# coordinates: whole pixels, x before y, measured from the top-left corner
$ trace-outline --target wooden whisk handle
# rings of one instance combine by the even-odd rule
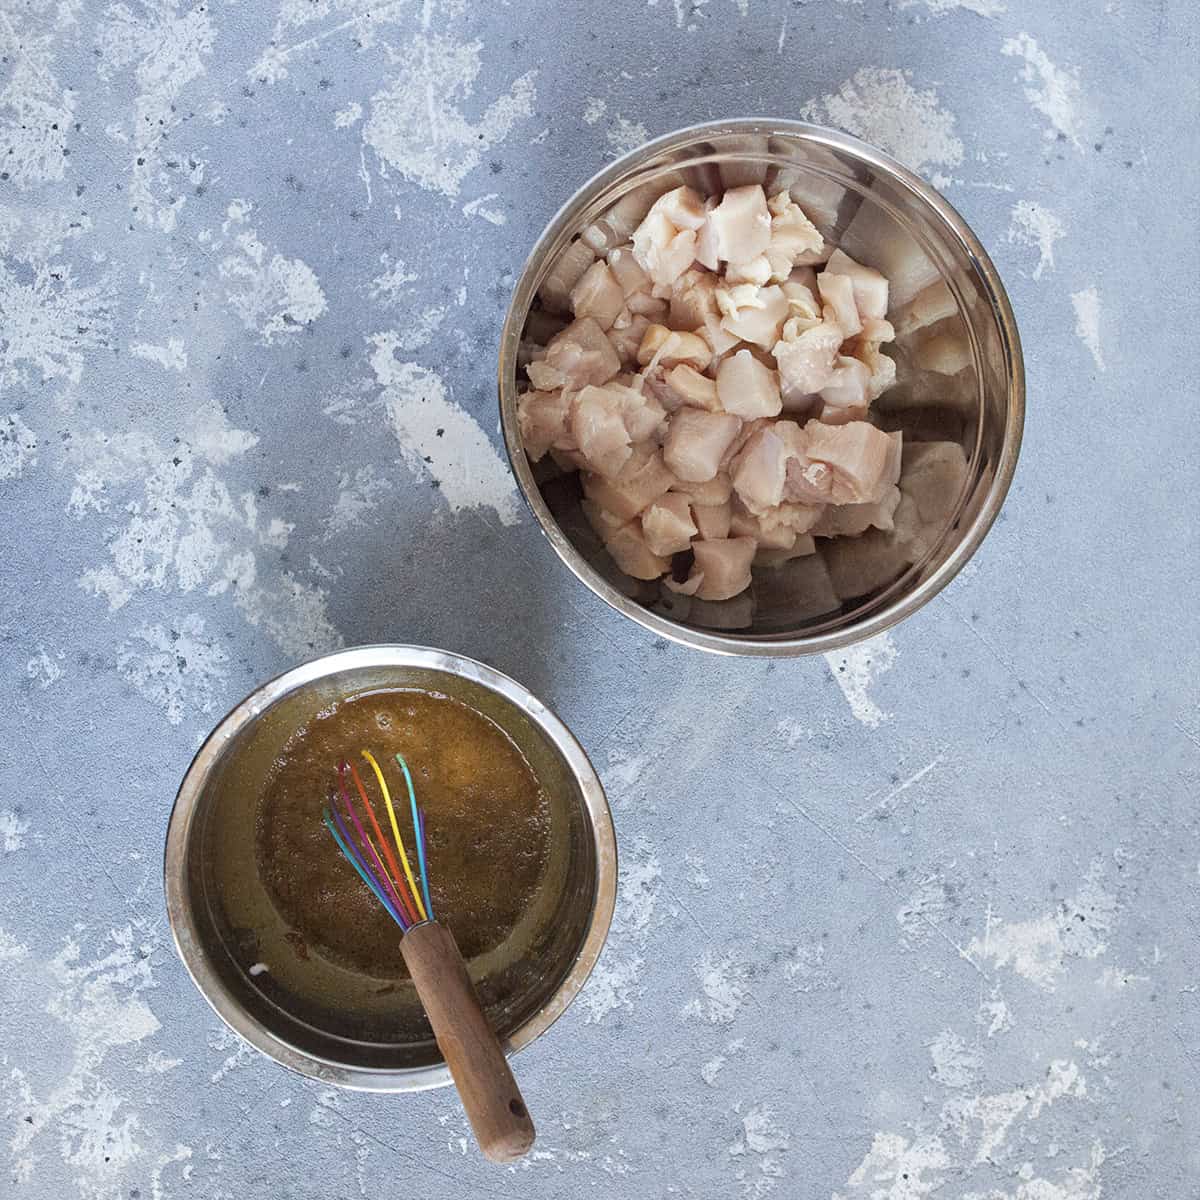
[[[420,999],[429,1018],[439,1049],[450,1071],[479,1146],[489,1161],[508,1162],[522,1157],[534,1143],[535,1129],[511,1070],[497,1038],[484,1015],[457,944],[447,927],[432,921],[413,926],[403,937],[400,948]]]

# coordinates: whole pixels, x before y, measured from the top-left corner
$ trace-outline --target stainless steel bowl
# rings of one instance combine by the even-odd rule
[[[698,125],[654,140],[602,170],[563,206],[538,241],[517,284],[502,333],[499,366],[501,420],[508,453],[521,491],[558,556],[581,581],[620,612],[666,638],[713,652],[781,656],[829,651],[877,634],[919,609],[953,578],[979,545],[999,512],[1015,470],[1024,424],[1024,373],[1018,332],[1004,288],[983,247],[959,214],[934,189],[889,156],[846,134],[799,122],[747,119]],[[958,442],[966,469],[935,505],[926,504],[918,537],[870,532],[779,568],[756,568],[751,590],[720,605],[686,601],[657,585],[631,580],[616,568],[581,515],[577,483],[533,469],[523,450],[517,418],[518,358],[524,328],[543,281],[563,250],[627,192],[675,173],[705,193],[752,181],[788,188],[828,238],[892,279],[892,316],[902,309],[914,328],[897,329],[898,382],[876,403],[886,429],[904,429],[908,441]]]
[[[398,1037],[398,1005],[420,1013],[415,995],[313,956],[304,961],[286,947],[287,931],[258,878],[254,865],[255,798],[280,749],[295,729],[337,699],[391,687],[438,692],[464,702],[496,722],[522,751],[550,799],[550,864],[538,900],[506,943],[467,965],[508,1054],[525,1047],[549,1027],[577,995],[600,954],[613,913],[617,870],[614,831],[601,783],[581,747],[560,720],[523,686],[482,663],[439,650],[395,644],[348,649],[304,664],[257,689],[224,718],[202,746],[183,779],[168,826],[165,854],[165,888],[168,916],[179,953],[200,991],[224,1021],[254,1047],[294,1071],[338,1086],[377,1091],[415,1090],[448,1084],[451,1078],[423,1021],[410,1022],[423,1033]],[[273,964],[268,972],[253,974],[249,968],[262,958]]]

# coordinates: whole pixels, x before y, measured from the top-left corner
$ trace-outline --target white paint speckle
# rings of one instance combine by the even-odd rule
[[[106,83],[133,64],[137,91],[135,102],[129,109],[129,128],[120,127],[121,141],[130,145],[128,197],[133,215],[139,221],[167,234],[174,229],[188,189],[179,187],[178,173],[163,162],[164,149],[182,155],[176,139],[188,107],[181,97],[187,85],[204,75],[216,34],[206,6],[198,5],[181,12],[172,4],[147,6],[136,13],[124,4],[108,5],[95,39],[99,53],[98,74]],[[189,166],[195,184],[203,174],[203,163],[191,156]]]
[[[462,211],[465,216],[477,216],[495,226],[501,226],[507,223],[507,216],[503,211],[491,203],[499,198],[498,193],[488,193],[463,205]]]
[[[5,930],[0,927],[0,964],[19,961],[29,956],[29,949]]]
[[[930,1075],[933,1080],[947,1088],[965,1088],[971,1086],[977,1079],[982,1061],[977,1051],[951,1030],[942,1030],[928,1046],[932,1064]]]
[[[0,341],[0,389],[59,379],[80,382],[88,356],[106,345],[111,326],[109,281],[86,286],[78,284],[69,268],[41,263],[31,270],[14,271],[0,259],[0,314],[3,318],[4,336]]]
[[[699,982],[701,995],[688,1002],[683,1011],[685,1016],[693,1016],[715,1025],[729,1025],[749,997],[749,984],[745,968],[730,956],[719,956],[707,948],[693,968],[693,973]]]
[[[868,692],[878,676],[891,669],[897,656],[897,650],[889,634],[884,633],[842,650],[828,652],[824,656],[828,667],[843,693],[854,717],[867,728],[875,728],[891,718],[891,714],[882,710]]]
[[[605,100],[595,97],[588,97],[582,116],[584,123],[590,126],[597,124],[604,116],[607,110],[607,104]]]
[[[519,121],[532,115],[536,93],[532,71],[515,80],[508,91],[488,105],[474,124],[464,115],[460,103],[471,98],[481,67],[481,42],[458,43],[444,36],[420,34],[410,39],[396,55],[399,71],[390,84],[372,96],[370,114],[363,128],[363,141],[377,153],[383,173],[390,168],[424,188],[455,198],[463,183],[492,146],[502,141]]]
[[[983,939],[973,938],[966,950],[968,958],[992,962],[997,968],[1008,967],[1040,989],[1052,992],[1071,959],[1095,959],[1107,951],[1106,938],[1112,928],[1118,909],[1116,899],[1103,888],[1099,868],[1093,868],[1073,896],[1060,902],[1052,912],[1029,920],[1007,923],[987,917]]]
[[[1008,233],[1008,241],[1034,247],[1038,250],[1039,258],[1031,277],[1039,280],[1046,268],[1054,268],[1054,244],[1065,235],[1065,229],[1061,221],[1052,211],[1034,201],[1022,200],[1013,206]]]
[[[520,519],[518,496],[512,475],[481,426],[450,398],[439,375],[415,363],[398,361],[394,355],[400,341],[394,332],[372,335],[371,361],[390,425],[413,469],[430,473],[451,513],[484,508],[495,512],[503,525],[515,525]]]
[[[54,657],[39,643],[35,654],[26,662],[26,676],[44,690],[62,678],[64,672],[60,664],[66,653],[60,649]]]
[[[618,898],[609,937],[599,960],[579,998],[586,1013],[586,1023],[597,1023],[619,1008],[632,1011],[635,1000],[641,995],[640,981],[645,962],[644,953],[658,905],[662,876],[661,864],[657,856],[641,843],[635,842],[630,853],[623,855],[619,865]]]
[[[642,123],[632,121],[618,114],[612,125],[606,132],[605,136],[612,154],[616,156],[621,156],[638,148],[649,139],[648,131]]]
[[[996,0],[900,0],[899,6],[902,10],[922,3],[932,16],[942,16],[955,11],[963,11],[987,18],[993,18],[1005,12],[1005,5]]]
[[[956,167],[963,161],[964,147],[956,132],[954,116],[942,108],[937,93],[931,89],[919,91],[910,82],[911,74],[899,70],[866,67],[861,69],[837,91],[803,107],[799,114],[808,119],[839,126],[894,155],[913,170],[924,171],[936,167]]]
[[[1025,84],[1025,96],[1032,106],[1045,117],[1048,123],[1045,136],[1052,139],[1059,137],[1070,142],[1078,149],[1082,149],[1083,121],[1080,111],[1081,88],[1077,72],[1064,70],[1053,63],[1030,34],[1023,32],[1012,38],[1006,39],[1001,48],[1002,54],[1023,59],[1020,75]]]
[[[1099,293],[1095,287],[1091,286],[1081,291],[1072,293],[1071,299],[1075,314],[1075,332],[1088,350],[1098,370],[1106,370],[1102,351],[1100,329],[1101,314]]]
[[[19,478],[37,462],[37,438],[16,412],[0,417],[0,481]],[[0,314],[4,309],[0,305]]]
[[[183,372],[187,369],[188,361],[183,339],[173,337],[168,339],[165,346],[143,343],[136,343],[130,346],[131,353],[137,357],[156,363],[164,369]]]
[[[117,672],[146,699],[161,708],[170,724],[178,725],[189,712],[208,713],[212,711],[221,683],[225,678],[227,657],[215,639],[206,635],[204,620],[197,614],[189,614],[168,630],[163,625],[145,626],[121,646],[117,655]]]
[[[790,1135],[778,1122],[775,1113],[765,1104],[756,1104],[742,1118],[742,1134],[729,1149],[730,1156],[738,1156],[749,1152],[764,1154],[777,1150],[787,1150],[790,1145]]]
[[[922,945],[935,934],[936,927],[947,911],[949,901],[946,887],[942,880],[934,875],[928,875],[919,881],[912,894],[897,912],[896,919],[902,930],[902,945],[912,948]]]
[[[334,127],[340,129],[348,128],[361,120],[364,111],[361,104],[357,102],[352,102],[348,105],[334,114]]]
[[[257,334],[263,345],[271,345],[280,335],[294,335],[325,312],[327,305],[324,293],[314,272],[300,258],[288,259],[277,253],[268,256],[266,248],[251,228],[237,235],[236,241],[241,253],[225,256],[218,266],[220,277],[230,282],[226,300],[247,329]]]
[[[30,827],[29,822],[10,809],[0,810],[0,851],[7,854],[16,852],[26,847],[25,836],[29,831]]]
[[[353,473],[343,472],[338,478],[338,494],[331,512],[325,523],[325,536],[327,540],[337,537],[364,523],[366,516],[376,509],[383,496],[393,488],[392,482],[378,473],[373,465],[358,467]]]

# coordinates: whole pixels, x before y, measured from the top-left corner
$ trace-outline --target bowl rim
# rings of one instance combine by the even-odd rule
[[[699,123],[657,137],[610,163],[579,187],[555,213],[530,251],[516,282],[502,329],[498,359],[498,391],[501,428],[509,460],[523,498],[559,558],[582,583],[614,609],[651,631],[675,643],[719,654],[759,657],[790,657],[835,651],[881,634],[924,606],[949,584],[976,551],[999,514],[1011,486],[1023,438],[1026,388],[1021,339],[1009,298],[991,258],[964,218],[937,190],[889,154],[851,134],[803,121],[746,116]],[[1001,452],[984,500],[946,559],[909,594],[893,600],[867,618],[837,631],[797,637],[749,637],[688,627],[655,613],[629,598],[592,567],[563,532],[543,499],[522,445],[516,417],[516,351],[526,314],[517,314],[517,298],[528,276],[579,212],[633,166],[666,151],[680,149],[718,134],[744,136],[787,136],[846,153],[897,182],[933,211],[966,253],[979,276],[996,318],[1009,381],[1007,415]]]
[[[522,684],[485,663],[447,650],[397,643],[358,646],[315,657],[263,683],[246,696],[219,721],[197,751],[183,777],[168,821],[163,858],[164,893],[168,920],[176,950],[197,989],[224,1023],[253,1047],[293,1072],[347,1089],[382,1092],[417,1091],[451,1084],[449,1069],[443,1064],[407,1069],[366,1067],[324,1058],[293,1045],[251,1014],[223,982],[200,936],[186,879],[188,847],[204,787],[227,744],[276,702],[311,682],[347,671],[391,666],[439,671],[475,682],[513,704],[547,736],[557,751],[563,756],[580,789],[596,852],[596,884],[589,922],[572,964],[554,993],[502,1043],[508,1057],[530,1044],[558,1019],[583,987],[606,942],[615,907],[617,876],[617,846],[611,812],[601,781],[581,744],[557,715]]]

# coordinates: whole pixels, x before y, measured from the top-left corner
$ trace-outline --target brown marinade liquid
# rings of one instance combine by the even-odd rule
[[[337,789],[336,764],[344,758],[355,763],[386,835],[391,830],[374,775],[360,750],[369,749],[384,770],[415,879],[416,860],[407,792],[395,753],[405,755],[426,825],[426,849],[431,897],[437,920],[449,926],[467,960],[496,947],[508,937],[538,890],[547,862],[549,809],[546,797],[520,751],[492,721],[457,700],[430,693],[394,690],[364,694],[333,704],[292,735],[277,758],[259,801],[256,824],[256,859],[260,876],[277,909],[292,931],[287,938],[300,957],[315,953],[343,967],[387,979],[407,976],[400,951],[401,932],[346,860],[323,823],[321,812]]]

